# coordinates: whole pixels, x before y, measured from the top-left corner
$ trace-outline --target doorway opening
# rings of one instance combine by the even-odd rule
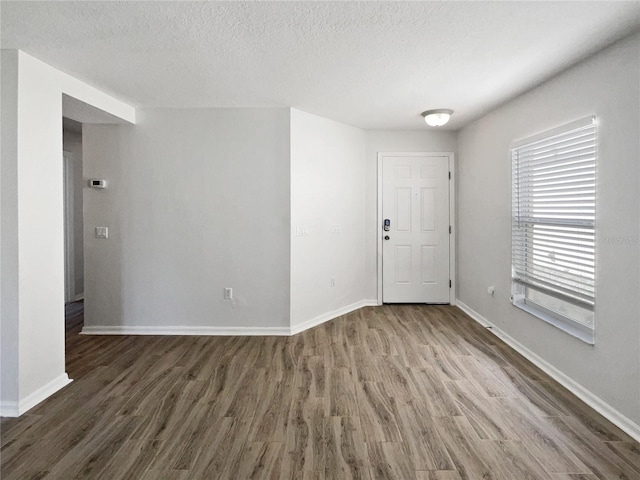
[[[82,151],[82,123],[63,117],[63,163],[64,218],[65,299],[65,330],[82,328],[82,324],[84,304],[84,262],[83,219],[83,188],[84,190]]]

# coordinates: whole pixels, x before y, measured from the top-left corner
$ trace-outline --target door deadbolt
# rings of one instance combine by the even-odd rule
[[[388,240],[391,238],[387,235],[385,235],[384,238],[384,240]]]

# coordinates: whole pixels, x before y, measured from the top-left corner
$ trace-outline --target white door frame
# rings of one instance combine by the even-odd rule
[[[76,296],[75,289],[75,247],[74,236],[75,232],[74,227],[74,174],[73,153],[65,151],[63,153],[63,168],[64,176],[63,180],[64,198],[64,208],[65,218],[64,222],[65,240],[65,303],[73,302]]]
[[[435,156],[448,157],[449,171],[451,175],[451,179],[449,185],[449,220],[451,227],[451,233],[449,237],[449,263],[451,286],[449,293],[449,303],[454,306],[456,302],[456,251],[455,198],[455,154],[452,152],[378,152],[378,169],[377,176],[378,180],[377,191],[377,228],[376,232],[377,238],[377,304],[382,305],[383,294],[382,241],[383,224],[382,211],[382,161],[385,156],[394,157],[392,156],[412,157]]]

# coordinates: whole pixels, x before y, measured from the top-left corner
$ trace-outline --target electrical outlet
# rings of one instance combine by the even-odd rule
[[[229,287],[225,287],[227,288],[224,288],[224,299],[229,300],[231,300],[233,297],[233,289]]]
[[[487,293],[492,296],[496,295],[495,294],[495,287],[493,286],[489,286],[487,289]]]
[[[331,228],[332,233],[341,233],[342,229],[341,230],[341,225],[337,224],[333,224]]]
[[[296,236],[307,236],[308,234],[308,227],[304,226],[298,226],[296,229]]]
[[[108,227],[95,227],[95,238],[106,239],[108,238]]]

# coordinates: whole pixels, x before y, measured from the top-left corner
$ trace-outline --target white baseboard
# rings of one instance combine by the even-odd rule
[[[294,335],[341,316],[349,313],[366,306],[377,306],[377,300],[362,300],[352,304],[327,312],[316,317],[291,326],[290,335]]]
[[[87,335],[152,335],[199,336],[283,336],[290,335],[290,329],[287,327],[225,327],[203,326],[199,327],[193,326],[84,326],[80,333]]]
[[[488,330],[526,358],[592,408],[628,434],[637,441],[640,441],[640,425],[635,423],[603,400],[565,374],[503,331],[477,312],[458,299],[457,306],[474,320],[485,327],[492,327]]]
[[[0,416],[7,417],[17,417],[23,414],[73,381],[64,373],[18,402],[0,402]]]
[[[210,327],[204,326],[200,327],[186,326],[84,326],[80,333],[86,335],[173,335],[220,336],[289,336],[297,334],[340,316],[366,306],[377,306],[377,300],[363,300],[326,313],[314,318],[289,327]]]

